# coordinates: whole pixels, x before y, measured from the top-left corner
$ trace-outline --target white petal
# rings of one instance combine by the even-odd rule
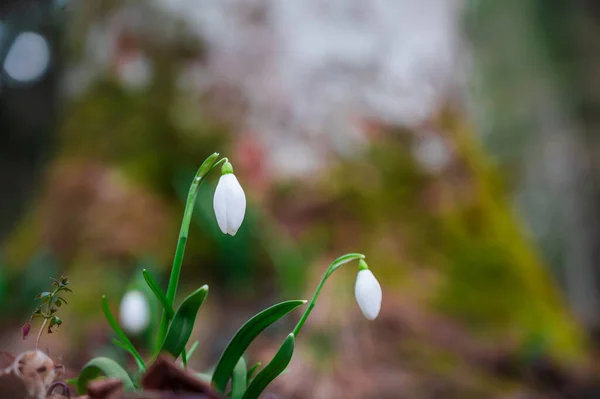
[[[214,209],[218,224],[222,232],[226,234],[235,235],[242,223],[245,215],[246,205],[246,198],[244,192],[235,175],[230,173],[221,176],[216,189],[213,203]]]
[[[378,315],[381,307],[382,297],[382,292],[380,284],[370,270],[366,269],[367,270],[360,270],[357,276],[355,287],[355,297],[360,308],[365,317],[369,320],[375,319]]]
[[[126,293],[121,302],[119,316],[122,328],[131,334],[137,334],[145,330],[150,321],[150,311],[148,302],[143,293],[137,290],[133,290]]]
[[[224,180],[225,174],[219,180],[215,191],[213,203],[214,210],[218,225],[221,231],[225,234],[227,234],[227,223],[226,200],[227,195]]]

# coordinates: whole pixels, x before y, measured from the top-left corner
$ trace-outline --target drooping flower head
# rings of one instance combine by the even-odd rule
[[[233,236],[236,234],[242,223],[245,215],[246,205],[246,199],[245,194],[242,188],[234,174],[232,166],[229,162],[225,162],[222,167],[222,174],[220,178],[215,191],[213,204],[214,210],[219,227],[224,234],[229,234]]]
[[[356,281],[355,288],[355,296],[358,304],[365,317],[369,320],[374,320],[378,315],[380,311],[382,299],[382,290],[379,283],[373,274],[369,269],[367,264],[362,258],[359,263],[359,270]]]

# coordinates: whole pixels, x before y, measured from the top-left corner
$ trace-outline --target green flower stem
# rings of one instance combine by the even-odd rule
[[[347,254],[340,257],[330,264],[317,287],[309,305],[297,324],[293,332],[293,336],[297,337],[299,333],[311,312],[315,305],[320,292],[324,285],[326,281],[331,275],[336,270],[341,266],[346,263],[350,262],[357,259],[363,260],[365,257],[365,255],[356,253],[350,253],[352,254]]]
[[[190,187],[179,235],[178,242],[170,276],[166,297],[169,304],[173,307],[181,271],[184,253],[189,231],[193,210],[199,190],[200,186],[210,172],[224,162],[228,162],[228,158],[223,158],[219,161],[215,162],[219,155],[218,153],[214,153],[206,159],[200,167]],[[168,329],[169,319],[167,313],[163,311],[157,338],[156,351],[160,350]]]
[[[329,268],[322,278],[307,308],[300,319],[293,331],[293,335],[297,337],[299,333],[315,305],[318,296],[325,282],[330,275]]]

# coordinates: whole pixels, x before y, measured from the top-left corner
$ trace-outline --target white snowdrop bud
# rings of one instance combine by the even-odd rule
[[[373,274],[369,269],[365,261],[361,260],[359,264],[359,270],[356,281],[355,288],[355,296],[358,304],[363,314],[368,320],[372,320],[376,318],[380,311],[382,299],[382,291],[379,283]]]
[[[134,335],[143,332],[148,326],[150,322],[150,310],[148,301],[144,294],[137,290],[133,290],[126,293],[121,302],[119,312],[120,323],[124,330]]]
[[[229,162],[225,162],[222,168],[222,174],[217,185],[214,196],[214,210],[219,227],[224,234],[235,235],[240,227],[244,218],[246,207],[246,199],[244,191],[233,173],[233,168]]]

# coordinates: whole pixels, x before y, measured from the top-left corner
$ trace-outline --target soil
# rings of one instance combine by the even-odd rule
[[[221,395],[214,391],[208,383],[199,379],[195,374],[176,365],[172,359],[165,357],[159,357],[146,372],[142,378],[141,383],[142,388],[141,392],[124,392],[122,382],[117,379],[107,379],[91,381],[88,385],[87,394],[82,396],[76,396],[64,382],[53,382],[48,386],[44,385],[43,381],[44,375],[40,367],[39,373],[31,374],[27,376],[15,373],[13,363],[3,362],[4,371],[0,375],[0,396],[15,399],[154,399],[222,399]],[[9,361],[13,356],[5,356]],[[43,369],[44,374],[49,370]]]

